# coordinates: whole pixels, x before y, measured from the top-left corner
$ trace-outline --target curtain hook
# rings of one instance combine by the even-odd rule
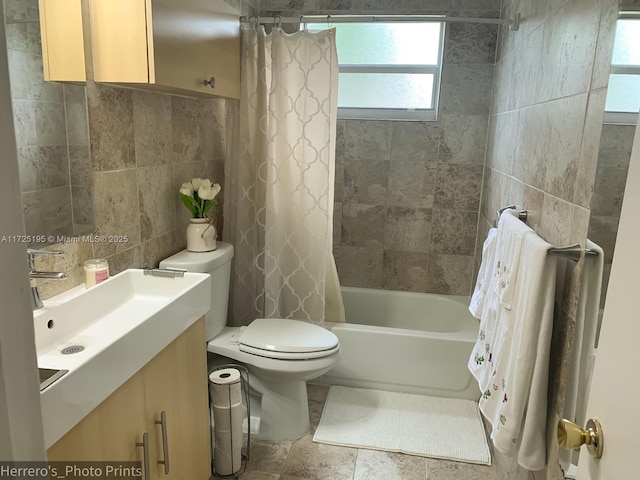
[[[328,28],[331,28],[331,15],[327,15],[327,24]]]
[[[304,31],[308,31],[308,24],[305,22],[303,22],[304,15],[300,15],[299,21],[300,25],[303,25],[303,29]]]
[[[257,30],[258,24],[258,18],[257,16],[253,16],[252,18],[251,16],[251,25],[254,30]]]
[[[282,28],[282,15],[280,15],[276,18],[278,18],[277,28],[281,30]]]

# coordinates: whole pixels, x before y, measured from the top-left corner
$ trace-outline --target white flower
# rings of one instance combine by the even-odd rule
[[[220,190],[220,185],[216,184],[211,186],[201,186],[198,190],[198,197],[203,200],[213,200]]]
[[[218,204],[215,198],[221,190],[220,184],[213,184],[211,180],[197,177],[188,182],[182,184],[180,188],[180,197],[182,202],[189,211],[193,218],[207,218],[208,213]]]
[[[203,179],[199,178],[193,178],[191,182],[192,186],[194,191],[198,191],[200,187],[201,187],[203,183]]]
[[[193,196],[193,192],[194,192],[192,185],[190,182],[186,182],[181,185],[180,191],[181,194],[188,196]]]

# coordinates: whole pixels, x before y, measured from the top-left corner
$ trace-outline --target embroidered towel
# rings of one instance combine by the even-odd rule
[[[508,262],[507,270],[501,270],[503,275],[496,274],[488,289],[481,320],[480,333],[469,360],[469,369],[478,382],[482,395],[479,402],[480,410],[492,425],[491,437],[496,449],[507,455],[514,456],[523,468],[536,471],[544,468],[546,461],[546,425],[549,352],[553,323],[556,259],[548,254],[549,245],[520,220],[513,222],[503,214],[498,227],[497,262]],[[508,308],[504,306],[505,290],[508,295]],[[507,251],[511,255],[519,255],[517,259],[507,257]],[[508,279],[509,289],[500,283]]]
[[[495,248],[492,256],[483,257],[482,263],[489,262],[487,269],[489,276],[488,280],[484,282],[485,291],[482,297],[482,308],[475,317],[480,319],[480,341],[485,342],[484,345],[493,345],[497,347],[503,341],[504,333],[500,330],[504,327],[498,324],[498,315],[504,291],[515,279],[519,262],[519,250],[522,244],[521,240],[524,235],[529,233],[536,234],[519,219],[515,210],[510,209],[504,211],[499,220],[496,233]],[[484,351],[478,350],[469,360],[469,370],[473,373],[481,388],[490,381],[492,372],[483,365],[484,360],[490,361],[493,354],[486,347]]]
[[[478,274],[475,288],[470,301],[469,311],[475,318],[480,319],[483,309],[487,292],[493,271],[497,239],[497,228],[491,228],[483,245],[481,265]]]
[[[515,211],[511,210],[514,214],[501,216],[499,233],[500,237],[500,247],[497,253],[497,274],[498,276],[496,285],[500,302],[504,308],[511,309],[514,296],[524,237],[529,234],[535,235],[535,232],[523,222],[515,215]]]

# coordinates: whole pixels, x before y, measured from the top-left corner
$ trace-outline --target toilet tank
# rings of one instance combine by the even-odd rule
[[[189,272],[207,273],[211,274],[212,301],[210,310],[205,317],[207,342],[218,335],[226,325],[229,293],[231,260],[234,252],[233,245],[218,241],[216,250],[209,252],[191,252],[183,250],[161,261],[159,265],[160,268],[174,268],[183,269]]]

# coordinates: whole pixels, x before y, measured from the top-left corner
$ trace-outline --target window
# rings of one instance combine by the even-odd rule
[[[606,103],[605,123],[635,124],[640,110],[640,47],[640,18],[629,18],[627,19],[619,19],[617,22],[611,72],[609,82]]]
[[[441,72],[444,26],[442,22],[376,22],[372,23],[337,23],[330,26],[335,26],[339,65],[339,79],[338,118],[421,120],[436,120]],[[327,23],[306,23],[306,29],[313,31],[327,29]]]

